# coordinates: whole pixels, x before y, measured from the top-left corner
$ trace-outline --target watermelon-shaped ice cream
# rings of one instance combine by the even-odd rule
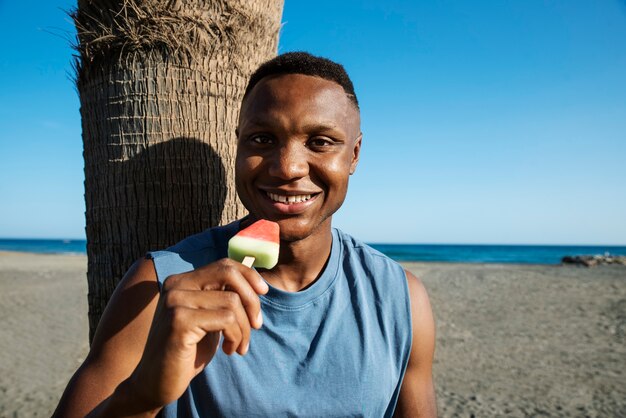
[[[264,220],[259,220],[248,227],[240,231],[228,241],[228,257],[234,260],[241,262],[249,267],[256,267],[270,269],[274,267],[278,262],[279,248],[279,225],[275,222]]]

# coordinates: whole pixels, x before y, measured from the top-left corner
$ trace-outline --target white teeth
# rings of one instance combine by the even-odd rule
[[[311,199],[311,195],[300,195],[290,196],[280,195],[268,192],[267,193],[268,197],[272,200],[277,202],[291,204],[296,203],[300,203]]]

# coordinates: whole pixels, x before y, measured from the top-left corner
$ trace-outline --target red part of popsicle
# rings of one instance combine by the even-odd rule
[[[279,244],[280,240],[279,226],[277,223],[263,219],[261,219],[248,227],[238,232],[236,235],[243,237],[253,238],[271,242]]]

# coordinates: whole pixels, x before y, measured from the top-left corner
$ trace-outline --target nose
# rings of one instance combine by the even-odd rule
[[[291,180],[304,177],[308,174],[309,167],[306,155],[306,148],[296,143],[290,142],[277,149],[273,156],[269,169],[269,175],[285,180]]]

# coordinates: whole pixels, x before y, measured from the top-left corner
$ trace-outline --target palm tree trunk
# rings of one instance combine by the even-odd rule
[[[148,251],[166,247],[189,235],[218,224],[223,224],[246,214],[234,191],[235,132],[240,101],[249,75],[258,65],[276,54],[283,0],[160,1],[156,0],[79,0],[77,9],[73,14],[78,33],[76,79],[81,105],[85,167],[86,224],[88,264],[90,342],[109,298],[120,279],[133,262]]]

